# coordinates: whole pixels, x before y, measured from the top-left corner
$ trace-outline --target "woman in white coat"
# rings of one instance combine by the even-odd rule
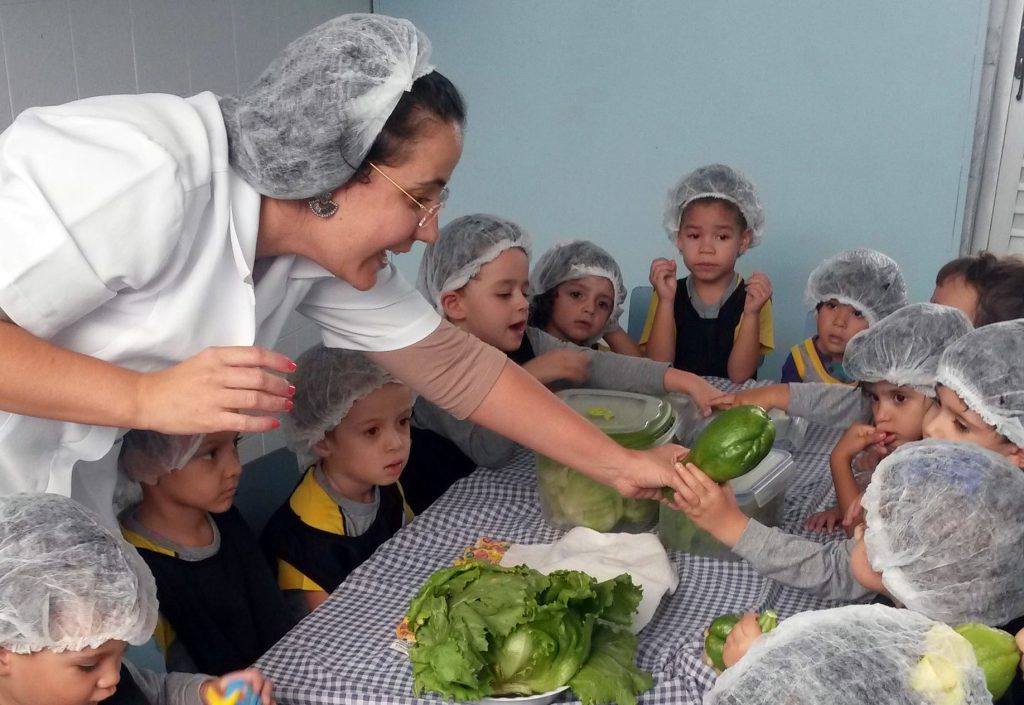
[[[660,486],[681,486],[673,461],[683,452],[677,446],[649,452],[623,450],[571,411],[500,353],[444,323],[388,262],[388,252],[407,252],[415,241],[434,242],[450,176],[461,154],[464,110],[458,91],[429,64],[430,42],[410,22],[378,15],[343,15],[290,44],[244,96],[219,98],[208,92],[185,99],[169,95],[107,96],[23,112],[0,137],[0,408],[0,479],[0,494],[44,490],[73,496],[109,517],[115,476],[111,453],[121,428],[145,428],[179,435],[226,430],[261,433],[279,425],[273,414],[288,411],[292,389],[279,374],[295,368],[288,358],[268,350],[295,309],[320,325],[326,345],[373,351],[376,361],[440,406],[534,448],[634,497],[655,497]]]

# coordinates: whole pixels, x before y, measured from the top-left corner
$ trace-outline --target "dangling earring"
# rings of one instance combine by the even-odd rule
[[[332,200],[330,192],[324,192],[306,200],[311,211],[319,218],[330,218],[337,212],[339,207],[337,203]]]

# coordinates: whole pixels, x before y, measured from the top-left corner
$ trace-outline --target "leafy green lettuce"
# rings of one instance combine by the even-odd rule
[[[635,666],[636,637],[629,630],[631,619],[640,601],[642,591],[624,574],[602,583],[579,571],[556,571],[547,576],[525,566],[505,568],[482,562],[471,562],[460,566],[445,568],[433,573],[410,604],[408,621],[417,641],[410,651],[416,695],[428,690],[456,700],[473,700],[492,695],[528,695],[570,685],[586,705],[611,702],[621,705],[635,705],[636,695],[652,687],[652,677]]]

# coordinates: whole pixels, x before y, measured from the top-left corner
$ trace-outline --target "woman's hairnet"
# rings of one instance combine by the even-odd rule
[[[865,543],[869,560],[893,598],[921,614],[951,624],[970,622],[997,626],[1024,614],[1024,526],[1021,510],[1024,505],[1024,474],[1001,455],[973,444],[938,440],[927,440],[903,445],[879,463],[861,503],[866,513]]]
[[[509,220],[488,214],[472,214],[457,218],[441,229],[437,241],[426,249],[420,263],[417,279],[417,288],[438,312],[444,313],[439,299],[443,292],[460,290],[478,273],[482,266],[494,260],[507,249],[516,248],[524,249],[529,257],[532,245],[532,237],[519,225]]]
[[[668,193],[665,207],[663,224],[671,243],[676,243],[683,212],[689,203],[702,198],[716,198],[731,202],[739,208],[752,232],[750,247],[757,246],[760,242],[764,227],[764,211],[754,183],[738,170],[724,164],[711,164],[697,169],[683,176],[680,180]]]
[[[878,605],[854,605],[832,609],[799,613],[782,621],[776,629],[756,639],[745,656],[721,674],[704,699],[704,705],[942,705],[981,705],[993,702],[970,642],[948,626],[910,611]]]
[[[589,276],[603,277],[613,285],[613,309],[603,332],[608,333],[618,328],[626,293],[620,269],[613,257],[606,251],[594,243],[584,240],[576,240],[555,245],[538,258],[530,273],[530,297],[544,294],[564,282]]]
[[[173,470],[183,468],[193,457],[205,438],[204,434],[186,435],[169,435],[155,431],[134,429],[130,431],[123,437],[118,459],[118,469],[131,480],[146,484],[155,484],[159,477]]]
[[[157,620],[156,585],[148,568],[134,548],[99,522],[95,515],[69,498],[51,494],[18,494],[0,498],[0,646],[21,655],[45,649],[57,651],[92,649],[112,639],[142,644],[152,636]]]
[[[844,251],[823,261],[810,273],[805,292],[805,304],[813,311],[819,303],[833,299],[841,303],[847,304],[862,312],[871,326],[907,303],[907,290],[900,267],[893,259],[878,251],[865,248]]]
[[[935,397],[936,372],[941,355],[949,344],[973,330],[971,322],[963,312],[956,308],[930,303],[917,303],[904,306],[869,328],[858,333],[848,342],[843,359],[843,367],[851,378],[860,382],[875,382],[884,381],[899,386],[909,386],[930,397]]]
[[[259,193],[282,199],[306,198],[340,187],[352,177],[402,96],[418,78],[431,72],[429,40],[410,21],[376,14],[349,14],[332,19],[290,43],[243,95],[222,97],[220,105],[228,135],[230,165]]]
[[[295,388],[293,409],[284,418],[284,430],[288,445],[303,462],[313,459],[312,448],[343,420],[356,402],[387,384],[399,381],[361,352],[317,345],[303,352],[296,361],[296,371],[289,376]]]
[[[940,358],[937,374],[937,382],[953,390],[966,405],[1013,444],[1024,447],[1024,318],[986,325],[971,332],[948,347]]]

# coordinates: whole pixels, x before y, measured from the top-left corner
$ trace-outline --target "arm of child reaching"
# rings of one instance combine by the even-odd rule
[[[547,385],[560,381],[565,381],[577,385],[585,383],[591,377],[591,359],[590,352],[573,346],[540,352],[531,360],[521,366],[542,384]]]
[[[712,410],[712,400],[722,395],[721,391],[714,387],[703,378],[692,373],[672,368],[665,369],[663,381],[664,391],[671,393],[681,393],[690,396],[694,401],[697,407],[703,415],[709,415]]]
[[[735,625],[728,635],[722,650],[722,659],[726,668],[732,667],[748,652],[751,645],[758,637],[762,635],[762,631],[758,622],[756,613],[751,612],[745,614]]]
[[[771,384],[770,385],[754,387],[737,392],[720,394],[711,401],[711,406],[715,408],[729,408],[742,405],[757,405],[766,410],[777,409],[784,411],[788,409],[790,402],[790,384]]]
[[[760,272],[754,272],[745,282],[746,294],[743,313],[728,361],[727,368],[730,380],[737,384],[752,378],[756,373],[761,353],[761,311],[771,298],[772,286],[767,276]]]
[[[839,384],[811,383],[788,384],[788,406],[787,413],[791,416],[806,418],[822,425],[839,428],[844,428],[856,423],[869,423],[872,417],[870,402],[858,387]]]
[[[652,262],[650,270],[649,280],[657,295],[656,307],[646,349],[646,356],[650,359],[663,362],[672,362],[675,358],[676,339],[677,333],[674,316],[674,303],[677,292],[676,263],[671,260],[660,258]]]
[[[624,355],[636,357],[642,357],[642,352],[638,344],[619,326],[613,331],[604,335],[603,338],[612,352]]]
[[[217,701],[213,696],[221,692],[232,681],[243,681],[259,695],[263,705],[274,705],[271,681],[254,669],[231,673],[219,678],[213,678],[204,674],[174,672],[166,673],[156,672],[136,666],[126,659],[123,663],[137,686],[151,705],[215,705]]]
[[[487,467],[499,467],[510,461],[519,445],[500,434],[466,420],[459,420],[422,397],[415,402],[413,414],[413,426],[432,431],[451,441],[477,465]]]
[[[201,688],[202,701],[206,705],[220,705],[224,702],[224,695],[229,686],[240,681],[244,683],[252,692],[258,696],[262,705],[275,705],[273,694],[273,688],[270,679],[264,677],[260,671],[251,668],[242,671],[238,671],[226,674],[218,678],[208,680]]]
[[[731,548],[735,554],[746,560],[759,574],[795,588],[803,589],[825,599],[856,601],[869,598],[875,594],[854,580],[850,566],[850,556],[854,543],[850,540],[822,544],[765,526],[743,514],[729,488],[718,485],[692,464],[687,464],[680,473],[685,487],[680,494],[680,505],[694,523]]]
[[[854,424],[847,429],[830,454],[830,467],[841,517],[845,517],[846,513],[861,491],[854,476],[852,465],[853,460],[856,455],[870,446],[884,440],[885,434],[866,424]]]

